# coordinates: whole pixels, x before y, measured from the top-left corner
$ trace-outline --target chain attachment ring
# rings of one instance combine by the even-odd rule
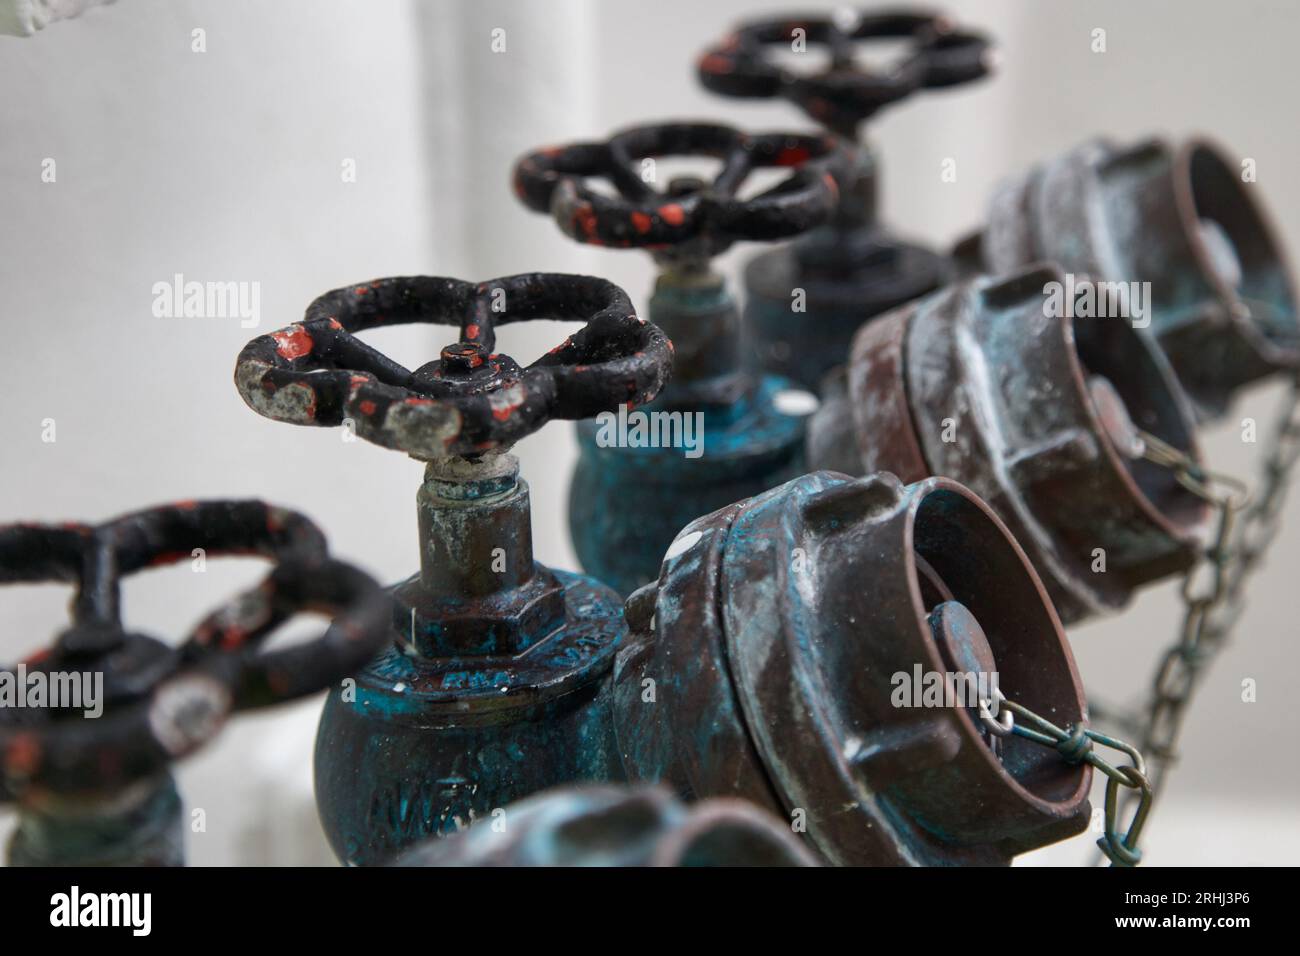
[[[1068,764],[1086,763],[1107,776],[1104,818],[1105,830],[1097,845],[1115,866],[1130,867],[1140,864],[1142,856],[1137,844],[1149,816],[1154,791],[1148,781],[1144,758],[1138,749],[1123,741],[1087,727],[1082,722],[1061,728],[1027,708],[1005,697],[998,691],[998,706],[1016,717],[1009,732],[1030,741],[1057,750]],[[1126,830],[1121,834],[1119,822],[1122,813],[1121,788],[1139,795],[1139,804]],[[1092,749],[1095,743],[1126,754],[1130,761],[1128,765],[1117,767],[1104,759]]]

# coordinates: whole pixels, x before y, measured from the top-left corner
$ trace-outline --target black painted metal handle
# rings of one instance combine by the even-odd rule
[[[698,76],[705,87],[723,95],[742,98],[786,98],[827,127],[846,135],[853,135],[858,125],[884,107],[923,89],[958,85],[982,78],[991,71],[991,42],[981,34],[957,31],[947,19],[931,12],[899,10],[861,14],[847,24],[833,17],[770,19],[746,22],[716,46],[704,51],[697,63]],[[774,47],[800,42],[829,48],[830,60],[826,69],[812,73],[797,73],[782,66],[769,54]],[[854,60],[857,44],[883,40],[907,40],[908,51],[888,70],[866,70]]]
[[[50,647],[4,673],[16,686],[23,674],[41,673],[47,685],[58,675],[86,675],[103,713],[87,717],[92,702],[82,698],[83,707],[0,708],[0,799],[12,798],[30,787],[60,792],[114,789],[158,771],[212,739],[232,712],[290,700],[322,689],[358,670],[388,639],[391,611],[385,594],[371,578],[350,565],[331,559],[321,532],[301,514],[255,501],[209,501],[175,504],[129,514],[100,525],[11,525],[0,527],[0,583],[64,582],[77,588],[69,626]],[[229,555],[260,556],[276,563],[259,586],[231,600],[209,615],[178,648],[127,630],[120,619],[120,579],[144,569],[193,559],[195,549],[202,549],[202,559]],[[273,651],[262,651],[261,643],[276,627],[302,612],[318,612],[333,620],[316,638]]]
[[[778,133],[749,135],[724,125],[700,123],[674,123],[633,127],[603,142],[580,143],[532,152],[518,160],[513,174],[516,193],[529,208],[552,215],[565,233],[582,242],[598,245],[660,249],[699,239],[704,255],[715,255],[736,240],[770,240],[789,237],[826,222],[836,206],[845,157],[831,139],[822,136]],[[642,171],[643,160],[678,156],[720,159],[724,166],[712,182],[655,184]],[[737,192],[754,170],[767,167],[788,168],[791,173],[776,185],[757,196],[742,199]],[[594,189],[589,180],[604,180],[618,192],[617,197]]]
[[[589,276],[532,273],[472,283],[450,278],[424,277],[385,278],[328,292],[310,305],[303,321],[251,341],[240,354],[235,379],[246,404],[266,417],[294,424],[328,426],[350,424],[366,440],[425,459],[475,455],[508,447],[553,419],[582,419],[625,404],[638,405],[656,397],[671,372],[671,344],[659,329],[636,316],[627,294],[613,283]],[[459,327],[461,341],[442,350],[441,357],[411,372],[355,337],[355,333],[380,327],[421,322]],[[496,326],[535,319],[585,321],[587,325],[525,369],[494,350]]]

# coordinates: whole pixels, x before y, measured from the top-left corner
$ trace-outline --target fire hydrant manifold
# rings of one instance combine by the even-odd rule
[[[1064,276],[1055,268],[1037,267],[999,279],[977,279],[953,286],[866,323],[855,338],[847,367],[829,378],[831,385],[809,429],[809,456],[813,465],[859,475],[887,469],[909,482],[940,474],[961,482],[989,502],[1026,551],[1066,623],[1122,606],[1136,587],[1177,574],[1195,560],[1208,517],[1207,503],[1183,486],[1175,473],[1145,455],[1158,442],[1198,462],[1190,405],[1157,346],[1122,318],[1072,318]]]
[[[48,649],[1,673],[0,681],[51,692],[55,686],[81,688],[81,701],[46,700],[23,707],[0,706],[0,801],[16,801],[20,822],[8,850],[11,865],[63,866],[180,865],[183,860],[182,807],[169,766],[213,738],[232,714],[313,694],[340,681],[376,653],[388,635],[388,602],[377,584],[359,570],[331,558],[319,529],[300,514],[254,501],[182,502],[122,516],[102,524],[12,525],[0,527],[0,583],[60,582],[76,587],[71,624]],[[203,619],[178,647],[126,628],[121,620],[121,579],[144,570],[183,561],[201,562],[224,555],[264,557],[275,565],[259,586],[226,602]],[[270,634],[301,611],[331,617],[329,627],[315,639],[278,649],[261,649]]]
[[[383,863],[412,843],[459,828],[533,792],[570,781],[622,779],[612,737],[608,687],[615,652],[625,632],[620,597],[595,579],[546,568],[533,559],[528,489],[508,448],[553,418],[582,419],[625,403],[640,405],[656,397],[669,373],[671,348],[661,330],[637,317],[626,294],[614,284],[593,277],[536,273],[474,283],[435,277],[388,278],[335,290],[312,302],[303,321],[250,342],[239,358],[235,381],[247,404],[267,417],[296,424],[351,427],[361,437],[428,463],[417,499],[421,542],[420,571],[392,589],[391,645],[356,676],[354,689],[334,688],[322,716],[316,751],[317,801],[327,836],[340,859],[355,864]],[[354,337],[368,329],[416,321],[459,327],[460,341],[412,372]],[[587,325],[526,369],[494,350],[495,326],[533,319],[580,320]]]
[[[658,581],[630,596],[627,609],[629,637],[616,666],[618,742],[631,780],[663,781],[688,798],[741,797],[788,819],[822,858],[837,864],[992,864],[1081,831],[1088,823],[1090,767],[1063,762],[1056,751],[989,733],[976,701],[933,699],[920,693],[934,675],[993,683],[1034,710],[1073,725],[1087,716],[1083,693],[1057,616],[1023,552],[987,506],[952,480],[934,478],[905,486],[886,473],[859,479],[820,471],[701,518],[686,527],[667,552]],[[998,693],[977,685],[981,700]]]
[[[823,374],[844,361],[853,335],[864,320],[935,289],[954,273],[947,257],[892,236],[876,219],[880,164],[861,128],[881,110],[917,92],[966,84],[988,75],[992,61],[989,43],[982,35],[957,31],[947,19],[928,12],[895,10],[884,13],[845,12],[845,16],[791,17],[746,22],[698,58],[698,79],[711,91],[737,99],[787,99],[838,138],[854,158],[833,220],[786,246],[758,254],[745,268],[745,324],[756,362],[773,374],[789,377],[809,389],[818,389]],[[890,69],[866,70],[855,58],[862,47],[889,41],[906,43],[907,52]],[[821,46],[830,60],[820,71],[786,69],[774,54],[781,49],[803,55]]]
[[[603,142],[576,144],[538,151],[521,158],[515,169],[515,191],[530,209],[550,214],[569,237],[588,244],[650,250],[661,270],[649,303],[649,318],[670,336],[675,348],[673,380],[657,403],[645,409],[624,408],[619,414],[642,420],[642,439],[621,425],[612,438],[602,423],[581,423],[578,428],[580,458],[570,488],[569,525],[582,568],[625,594],[654,578],[664,550],[684,523],[724,505],[767,489],[801,473],[806,408],[795,409],[796,387],[785,378],[752,375],[743,358],[740,312],[722,277],[712,269],[711,260],[737,240],[771,240],[794,235],[828,221],[837,201],[844,156],[828,137],[777,133],[750,135],[717,124],[675,123],[631,128]],[[675,157],[720,160],[723,168],[712,182],[680,176],[656,186],[657,161]],[[750,199],[736,195],[753,172],[769,166],[790,171],[777,185]],[[617,197],[592,187],[591,180],[604,180],[617,191]],[[638,508],[625,507],[628,489],[636,489]]]
[[[1099,306],[1121,314],[1156,336],[1203,418],[1225,413],[1237,389],[1280,371],[1300,368],[1300,315],[1289,263],[1241,167],[1223,149],[1200,139],[1176,145],[1156,140],[1125,149],[1103,141],[1091,142],[1003,183],[994,194],[983,231],[959,244],[957,253],[970,265],[998,275],[1048,259],[1059,264],[1082,294],[1091,294]]]

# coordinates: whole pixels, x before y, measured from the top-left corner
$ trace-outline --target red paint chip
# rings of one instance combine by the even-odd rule
[[[810,154],[807,148],[801,147],[788,147],[781,150],[777,157],[776,161],[779,166],[795,166],[805,162],[809,159]]]
[[[683,208],[678,204],[667,204],[659,208],[658,212],[661,218],[667,223],[674,226],[679,226],[685,221],[685,216]]]
[[[305,329],[300,325],[295,325],[271,334],[277,345],[277,353],[287,359],[293,359],[312,353],[313,341]]]

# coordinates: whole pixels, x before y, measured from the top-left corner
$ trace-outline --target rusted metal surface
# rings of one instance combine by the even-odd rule
[[[632,788],[590,785],[552,790],[503,809],[498,817],[444,840],[432,841],[410,851],[398,861],[403,866],[611,866],[694,867],[707,866],[817,866],[817,861],[784,824],[744,801],[723,798],[685,805],[664,788],[644,786]]]
[[[685,521],[772,487],[802,471],[804,417],[779,407],[778,396],[794,387],[788,379],[754,375],[744,359],[740,312],[722,277],[712,270],[711,259],[738,240],[769,240],[790,236],[826,222],[835,210],[847,158],[831,137],[788,133],[750,134],[711,123],[668,123],[630,128],[602,142],[578,143],[535,151],[518,160],[514,175],[515,191],[528,208],[551,215],[566,235],[589,244],[647,249],[661,266],[648,314],[674,341],[673,379],[657,402],[641,411],[648,415],[700,416],[699,452],[687,458],[680,447],[611,447],[598,441],[597,427],[589,422],[578,427],[580,457],[570,490],[569,527],[582,567],[625,594],[654,577],[664,550]],[[721,171],[710,182],[696,176],[677,176],[660,183],[656,161],[680,158],[722,161]],[[738,192],[753,172],[766,166],[789,171],[779,183],[756,196],[742,198]],[[640,507],[631,513],[624,505],[628,488],[636,488]]]
[[[1223,415],[1237,389],[1300,363],[1300,320],[1289,262],[1241,166],[1229,151],[1197,138],[1178,145],[1156,140],[1125,148],[1103,141],[1093,141],[1004,182],[995,192],[982,233],[963,242],[958,249],[970,264],[997,274],[1041,260],[1054,260],[1066,271],[1101,282],[1150,283],[1149,325],[1203,416]]]
[[[10,853],[14,863],[180,863],[179,804],[168,769],[216,735],[231,714],[316,693],[347,675],[377,652],[386,637],[388,605],[378,586],[361,571],[329,557],[321,532],[303,515],[256,501],[183,502],[125,515],[102,524],[14,525],[0,527],[0,583],[64,582],[76,588],[69,625],[50,647],[6,671],[8,675],[93,675],[103,683],[100,716],[65,705],[0,710],[0,799],[17,800],[23,816]],[[150,568],[193,560],[197,548],[202,560],[228,555],[264,557],[275,565],[259,586],[226,602],[204,618],[178,647],[124,627],[119,604],[122,578]],[[305,611],[331,617],[329,628],[312,640],[265,651],[262,642],[284,622]]]
[[[815,417],[809,453],[813,465],[842,467],[861,474],[888,469],[908,481],[937,473],[961,481],[989,502],[1027,551],[1065,621],[1073,621],[1123,605],[1136,587],[1172,576],[1193,560],[1209,514],[1203,501],[1180,484],[1173,473],[1145,459],[1139,429],[1198,459],[1190,407],[1158,347],[1121,317],[1073,318],[1068,310],[1056,315],[1050,290],[1064,283],[1060,271],[1040,266],[1000,279],[982,279],[956,285],[866,324],[855,339],[848,368]]]
[[[818,389],[826,372],[844,361],[853,334],[865,320],[937,288],[952,276],[948,258],[894,236],[877,221],[880,164],[863,136],[863,125],[882,109],[922,90],[955,86],[982,79],[992,70],[990,43],[983,35],[958,30],[945,18],[928,11],[896,10],[882,13],[843,11],[835,15],[749,20],[699,58],[696,71],[704,87],[737,99],[785,98],[843,140],[853,159],[833,221],[784,247],[762,253],[747,263],[745,319],[756,360],[768,371],[791,378],[807,388]],[[862,49],[886,41],[903,44],[904,52],[886,67],[867,67],[859,57]],[[819,47],[827,53],[826,66],[800,71],[789,65]],[[783,60],[774,55],[779,48],[788,54]]]
[[[529,492],[508,447],[553,418],[578,418],[652,400],[669,376],[671,345],[660,330],[637,317],[621,288],[593,277],[530,273],[476,284],[429,277],[383,279],[326,293],[309,307],[305,322],[250,342],[240,357],[235,381],[251,408],[269,417],[298,424],[337,425],[352,421],[358,435],[427,462],[417,499],[421,570],[391,589],[389,645],[355,675],[354,687],[335,689],[327,699],[316,744],[316,796],[326,834],[339,858],[353,864],[381,863],[429,836],[449,833],[533,792],[570,781],[620,779],[608,692],[614,654],[625,633],[618,595],[594,579],[549,569],[533,559]],[[441,350],[441,357],[410,373],[353,334],[399,322],[429,322],[459,327],[460,341]],[[585,327],[526,369],[494,350],[494,326],[543,318],[585,321]],[[311,400],[284,399],[296,388]]]
[[[735,795],[803,825],[806,839],[825,860],[842,864],[1005,863],[1015,854],[1077,833],[1087,824],[1089,772],[1012,738],[999,754],[973,713],[960,706],[903,707],[895,697],[899,674],[951,672],[953,664],[995,667],[997,684],[1010,696],[1028,696],[1068,723],[1086,715],[1083,693],[1058,619],[1024,554],[986,505],[953,481],[937,478],[906,486],[889,474],[857,479],[820,471],[687,525],[666,556],[658,583],[633,595],[626,610],[631,635],[616,668],[620,749],[632,779],[662,780],[690,798]]]

